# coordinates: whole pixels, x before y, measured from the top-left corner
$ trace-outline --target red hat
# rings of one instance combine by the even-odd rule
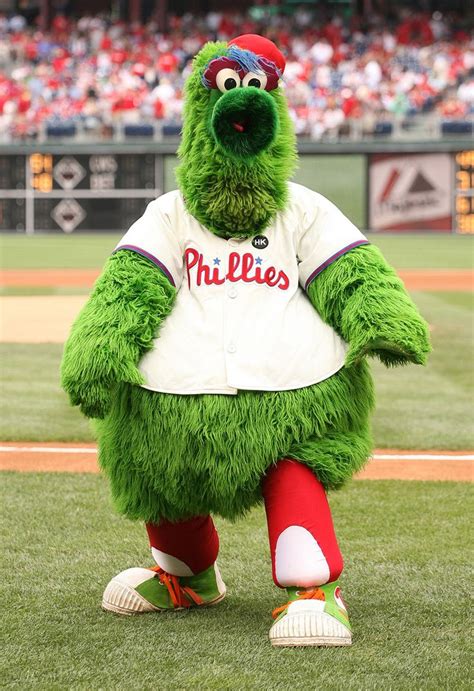
[[[274,63],[277,67],[281,74],[284,72],[286,62],[282,53],[272,41],[262,36],[254,34],[244,34],[229,41],[228,45],[234,45],[241,49],[250,51],[260,57],[262,57]]]

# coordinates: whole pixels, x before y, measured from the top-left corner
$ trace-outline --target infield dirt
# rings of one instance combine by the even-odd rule
[[[374,451],[373,457],[364,469],[356,475],[356,479],[383,480],[382,479],[473,482],[473,452],[406,451],[385,449]],[[93,473],[99,472],[95,444],[78,444],[9,442],[0,444],[0,470],[7,470],[23,472],[48,472]],[[421,456],[419,460],[412,457]]]

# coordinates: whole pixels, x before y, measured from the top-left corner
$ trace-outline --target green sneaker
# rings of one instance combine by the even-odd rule
[[[346,608],[341,596],[340,588],[337,581],[319,587],[307,589],[293,587],[287,589],[289,597],[289,602],[281,607],[276,608],[273,613],[275,621],[269,632],[270,642],[275,646],[348,646],[352,643],[351,629]]]
[[[225,596],[226,588],[216,563],[206,570],[198,574],[187,577],[178,577],[170,575],[158,567],[148,568],[131,568],[121,572],[110,581],[104,592],[102,604],[103,609],[119,614],[126,615],[138,614],[157,611],[165,611],[218,604]]]

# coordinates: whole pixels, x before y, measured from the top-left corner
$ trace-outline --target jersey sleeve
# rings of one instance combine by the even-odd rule
[[[147,258],[159,268],[176,288],[180,288],[183,272],[183,253],[181,249],[178,234],[178,227],[174,227],[169,214],[162,209],[158,199],[148,204],[144,213],[130,228],[122,238],[116,247],[113,253],[124,249],[133,251]]]
[[[298,244],[299,274],[300,284],[305,291],[310,284],[325,268],[355,247],[370,243],[367,239],[347,217],[331,202],[320,195],[313,193],[305,202],[303,228]]]

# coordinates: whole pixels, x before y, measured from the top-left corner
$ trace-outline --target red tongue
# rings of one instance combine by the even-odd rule
[[[238,122],[233,122],[232,125],[236,131],[241,132],[243,132],[245,128],[244,125]]]

